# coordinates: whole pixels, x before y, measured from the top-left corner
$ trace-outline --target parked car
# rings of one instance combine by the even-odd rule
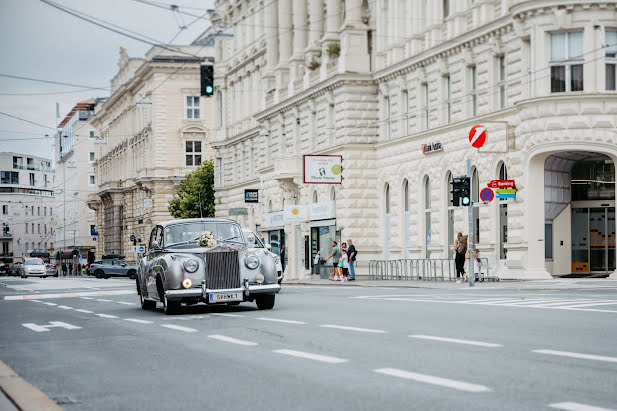
[[[54,265],[50,264],[45,264],[46,268],[46,273],[49,277],[50,276],[58,277],[58,270]]]
[[[15,264],[9,268],[8,273],[9,276],[21,276],[21,273],[22,267],[21,263],[17,263]]]
[[[100,278],[121,277],[125,277],[127,276],[131,279],[136,279],[137,267],[120,260],[100,260],[92,263],[90,267],[90,271],[95,277]]]
[[[21,277],[26,278],[30,276],[44,277],[44,278],[50,275],[47,272],[45,264],[43,260],[38,258],[26,258],[23,265],[23,269]]]
[[[145,257],[140,261],[137,276],[136,286],[142,309],[146,310],[155,309],[157,301],[162,302],[165,314],[178,313],[183,302],[188,305],[202,302],[209,304],[230,304],[234,305],[249,301],[255,301],[259,309],[273,309],[276,295],[281,287],[278,282],[275,260],[267,250],[248,249],[240,224],[232,220],[213,218],[197,219],[175,220],[156,225],[152,230]]]
[[[266,245],[261,241],[255,233],[248,229],[243,228],[243,233],[245,238],[247,242],[247,247],[250,249],[260,249],[267,250],[273,257],[275,261],[276,267],[277,272],[278,284],[282,283],[283,276],[283,272],[282,265],[280,257],[276,254],[270,251]]]

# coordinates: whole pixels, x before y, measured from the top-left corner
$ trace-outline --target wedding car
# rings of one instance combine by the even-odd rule
[[[152,229],[146,254],[139,263],[137,271],[136,286],[142,309],[149,310],[156,308],[157,302],[162,302],[165,314],[174,314],[179,312],[183,303],[189,305],[202,302],[208,304],[236,304],[255,301],[259,309],[273,309],[275,301],[275,295],[282,288],[278,283],[276,263],[272,255],[265,249],[248,248],[242,229],[238,223],[232,220],[216,218],[193,219],[175,220],[158,224]]]
[[[278,284],[281,284],[283,279],[283,272],[281,260],[279,256],[271,251],[269,245],[265,245],[257,236],[254,232],[248,229],[243,228],[243,233],[245,238],[247,242],[247,247],[250,249],[267,249],[272,256],[274,258],[277,272]]]

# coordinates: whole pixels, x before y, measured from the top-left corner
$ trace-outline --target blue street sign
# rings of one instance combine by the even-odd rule
[[[503,199],[504,198],[515,198],[516,196],[516,194],[514,193],[499,193],[498,191],[497,196],[497,198]]]

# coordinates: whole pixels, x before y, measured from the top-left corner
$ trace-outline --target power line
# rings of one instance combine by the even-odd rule
[[[19,120],[25,122],[35,125],[45,128],[50,129],[55,131],[57,129],[55,128],[44,125],[13,115],[4,112],[0,112],[0,114]]]
[[[23,80],[39,82],[45,83],[62,85],[81,88],[85,90],[95,89],[109,91],[109,88],[90,86],[76,84],[56,81],[43,79],[27,77],[12,75],[8,74],[0,73],[0,77],[4,77]]]

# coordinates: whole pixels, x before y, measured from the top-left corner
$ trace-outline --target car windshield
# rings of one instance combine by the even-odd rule
[[[253,232],[248,231],[244,231],[244,235],[246,239],[247,246],[250,248],[264,248],[264,246],[262,243],[256,236]]]
[[[44,263],[42,260],[38,259],[28,259],[23,263],[26,265],[44,265]]]
[[[230,222],[192,222],[190,223],[178,224],[166,227],[164,241],[165,246],[178,245],[182,243],[188,245],[195,242],[197,238],[205,232],[211,232],[217,241],[224,240],[238,241],[242,243],[243,239],[241,230],[238,225]]]

